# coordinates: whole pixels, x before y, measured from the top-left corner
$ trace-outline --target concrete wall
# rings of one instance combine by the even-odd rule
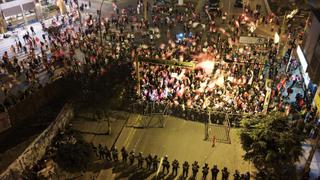
[[[26,167],[30,167],[32,166],[45,155],[45,152],[48,146],[50,146],[52,142],[52,139],[56,136],[59,131],[59,130],[63,130],[73,117],[74,116],[72,104],[66,104],[61,111],[55,120],[55,121],[50,124],[47,129],[42,132],[26,149],[0,176],[0,180],[5,180],[20,179],[19,176],[26,168]]]

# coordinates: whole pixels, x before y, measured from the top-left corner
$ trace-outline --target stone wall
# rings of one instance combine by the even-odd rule
[[[70,104],[65,104],[61,111],[55,120],[48,127],[48,128],[43,131],[26,149],[0,176],[0,180],[5,180],[18,179],[19,175],[27,168],[25,167],[30,167],[32,166],[45,155],[45,152],[48,146],[50,146],[53,138],[56,136],[59,131],[59,130],[63,130],[73,117],[74,115],[73,110],[73,106]]]

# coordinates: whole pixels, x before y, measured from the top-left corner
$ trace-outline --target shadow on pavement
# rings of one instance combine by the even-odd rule
[[[150,175],[154,173],[155,172],[149,171],[141,170],[143,171],[137,171],[128,178],[130,180],[145,179],[149,177]]]

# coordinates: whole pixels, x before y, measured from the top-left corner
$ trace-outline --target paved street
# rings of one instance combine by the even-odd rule
[[[145,129],[129,127],[124,127],[116,143],[116,148],[121,149],[124,145],[129,151],[133,150],[137,153],[142,151],[144,156],[151,154],[160,157],[168,155],[170,163],[175,158],[180,161],[181,166],[184,161],[188,161],[191,165],[195,160],[199,162],[200,167],[206,163],[211,167],[216,163],[219,168],[228,167],[231,174],[237,169],[244,174],[247,171],[254,172],[254,167],[248,162],[242,160],[243,151],[239,140],[238,129],[231,129],[230,134],[231,144],[217,143],[213,148],[210,141],[204,141],[204,124],[196,122],[188,121],[170,116],[164,119],[165,128],[158,128],[159,122],[156,118],[151,121],[152,128]],[[84,116],[90,117],[90,115],[82,115],[73,121],[73,129],[79,131],[88,142],[92,142],[96,145],[101,144],[111,147],[114,142],[117,138],[126,117],[129,118],[127,125],[141,121],[141,115],[133,114],[129,114],[122,112],[118,112],[123,118],[116,120],[114,118],[116,111],[111,115],[112,123],[112,136],[104,134],[107,128],[106,121],[99,122],[84,120]],[[98,166],[92,171],[84,173],[80,179],[84,180],[90,177],[95,177],[100,180],[107,179],[133,179],[142,176],[147,179],[155,179],[156,174],[160,175],[160,169],[154,173],[144,173],[132,167],[125,170],[117,171],[118,167],[102,166]],[[201,178],[201,172],[199,172],[197,180]],[[77,176],[64,174],[60,176]],[[97,161],[96,164],[101,164],[103,161]],[[182,173],[181,167],[178,176]]]

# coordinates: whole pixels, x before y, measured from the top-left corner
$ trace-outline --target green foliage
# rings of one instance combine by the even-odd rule
[[[71,172],[75,172],[79,171],[84,170],[88,167],[89,162],[93,159],[93,154],[91,146],[87,143],[83,141],[78,141],[74,144],[70,144],[70,143],[58,145],[58,149],[56,157],[56,161],[59,166],[60,167],[67,171]]]
[[[298,161],[303,151],[301,142],[306,138],[296,127],[291,127],[286,116],[282,113],[274,112],[276,113],[271,113],[265,116],[259,115],[252,117],[243,119],[242,122],[243,128],[240,135],[242,146],[245,151],[244,159],[252,161],[257,169],[261,172],[265,173],[270,177],[278,178],[282,177],[286,177],[288,173],[285,172],[294,165],[294,162]]]

